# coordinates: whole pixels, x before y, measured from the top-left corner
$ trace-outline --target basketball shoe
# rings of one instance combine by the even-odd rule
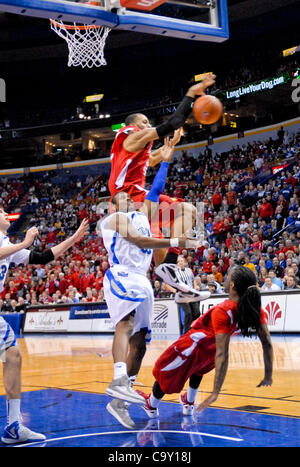
[[[130,429],[134,429],[136,426],[134,422],[131,418],[128,411],[128,404],[122,400],[114,399],[109,403],[107,404],[106,408],[111,415],[120,423],[126,428]]]
[[[40,433],[36,433],[23,425],[18,421],[16,421],[9,425],[4,428],[4,432],[0,440],[5,444],[15,444],[19,443],[43,441],[46,439],[46,436]]]
[[[147,395],[143,392],[144,391],[138,390],[135,391],[144,398],[144,406],[142,407],[150,418],[156,418],[159,416],[159,412],[158,408],[155,408],[151,407],[149,400],[150,400],[150,395],[151,394]]]
[[[165,283],[171,286],[180,291],[184,292],[188,292],[190,291],[190,287],[186,284],[179,280],[179,279],[176,274],[177,269],[178,271],[178,266],[174,264],[163,263],[161,264],[155,268],[155,274],[161,278]]]
[[[173,264],[163,263],[155,268],[155,274],[158,276],[167,284],[178,290],[176,297],[177,298],[176,303],[185,303],[202,301],[208,299],[211,295],[209,291],[199,291],[189,286],[181,281],[176,274],[179,269],[177,265]]]
[[[194,402],[190,403],[187,400],[187,392],[184,393],[179,395],[179,401],[182,407],[182,413],[184,416],[189,415],[193,415],[194,409]]]
[[[105,393],[114,398],[141,405],[144,405],[145,402],[143,397],[138,394],[131,386],[130,380],[126,374],[121,377],[113,380],[106,389]]]
[[[209,298],[211,294],[209,291],[199,291],[193,292],[195,291],[183,292],[180,291],[175,294],[175,302],[178,303],[187,303],[198,302],[203,301]]]

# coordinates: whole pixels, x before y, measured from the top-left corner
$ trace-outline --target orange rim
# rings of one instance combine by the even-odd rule
[[[78,30],[92,29],[97,29],[101,27],[100,25],[70,25],[57,21],[50,19],[50,21],[53,25],[54,24],[59,27],[64,27],[64,29],[71,30],[80,29]]]
[[[70,30],[76,30],[74,29],[85,30],[86,28],[93,29],[97,29],[101,27],[101,25],[77,25],[76,23],[76,26],[72,25],[69,25],[62,22],[56,21],[52,19],[50,19],[50,22],[55,25],[60,27],[63,25],[65,29]],[[100,6],[102,2],[94,0],[90,0],[90,1],[84,3],[86,4],[96,6]]]

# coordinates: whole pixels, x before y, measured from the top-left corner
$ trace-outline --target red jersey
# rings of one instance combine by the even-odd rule
[[[134,131],[141,131],[140,129],[132,125],[124,127],[118,131],[111,149],[111,172],[108,184],[109,190],[112,197],[118,192],[125,191],[133,198],[134,201],[141,201],[134,199],[135,196],[145,192],[145,186],[146,174],[149,163],[150,154],[152,143],[150,143],[143,149],[135,153],[129,152],[124,149],[123,143],[129,134]]]
[[[162,354],[156,362],[153,370],[153,374],[164,393],[171,394],[180,392],[191,375],[194,374],[201,376],[212,370],[215,366],[216,341],[215,338],[216,334],[233,334],[238,330],[237,323],[237,303],[230,300],[225,301],[211,308],[202,316],[192,323],[192,327],[187,333],[183,335]],[[266,325],[265,315],[261,308],[261,323]]]

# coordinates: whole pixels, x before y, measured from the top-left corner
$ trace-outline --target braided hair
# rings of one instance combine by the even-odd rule
[[[246,267],[242,266],[237,266],[232,269],[231,280],[234,284],[234,288],[239,297],[237,306],[238,316],[238,326],[243,336],[250,336],[254,328],[256,331],[261,325],[261,295],[257,285],[257,280],[253,271]]]

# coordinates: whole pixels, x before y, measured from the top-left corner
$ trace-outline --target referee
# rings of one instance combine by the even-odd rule
[[[180,334],[186,333],[190,329],[192,322],[200,316],[199,302],[193,302],[191,303],[177,303],[178,309],[180,328]],[[177,263],[178,269],[176,273],[177,278],[182,282],[186,284],[191,288],[195,287],[194,286],[194,277],[193,273],[191,269],[187,267],[188,264],[184,256],[179,255],[177,259]],[[184,329],[183,327],[181,319],[181,308],[184,313]],[[176,302],[176,295],[175,300]]]

